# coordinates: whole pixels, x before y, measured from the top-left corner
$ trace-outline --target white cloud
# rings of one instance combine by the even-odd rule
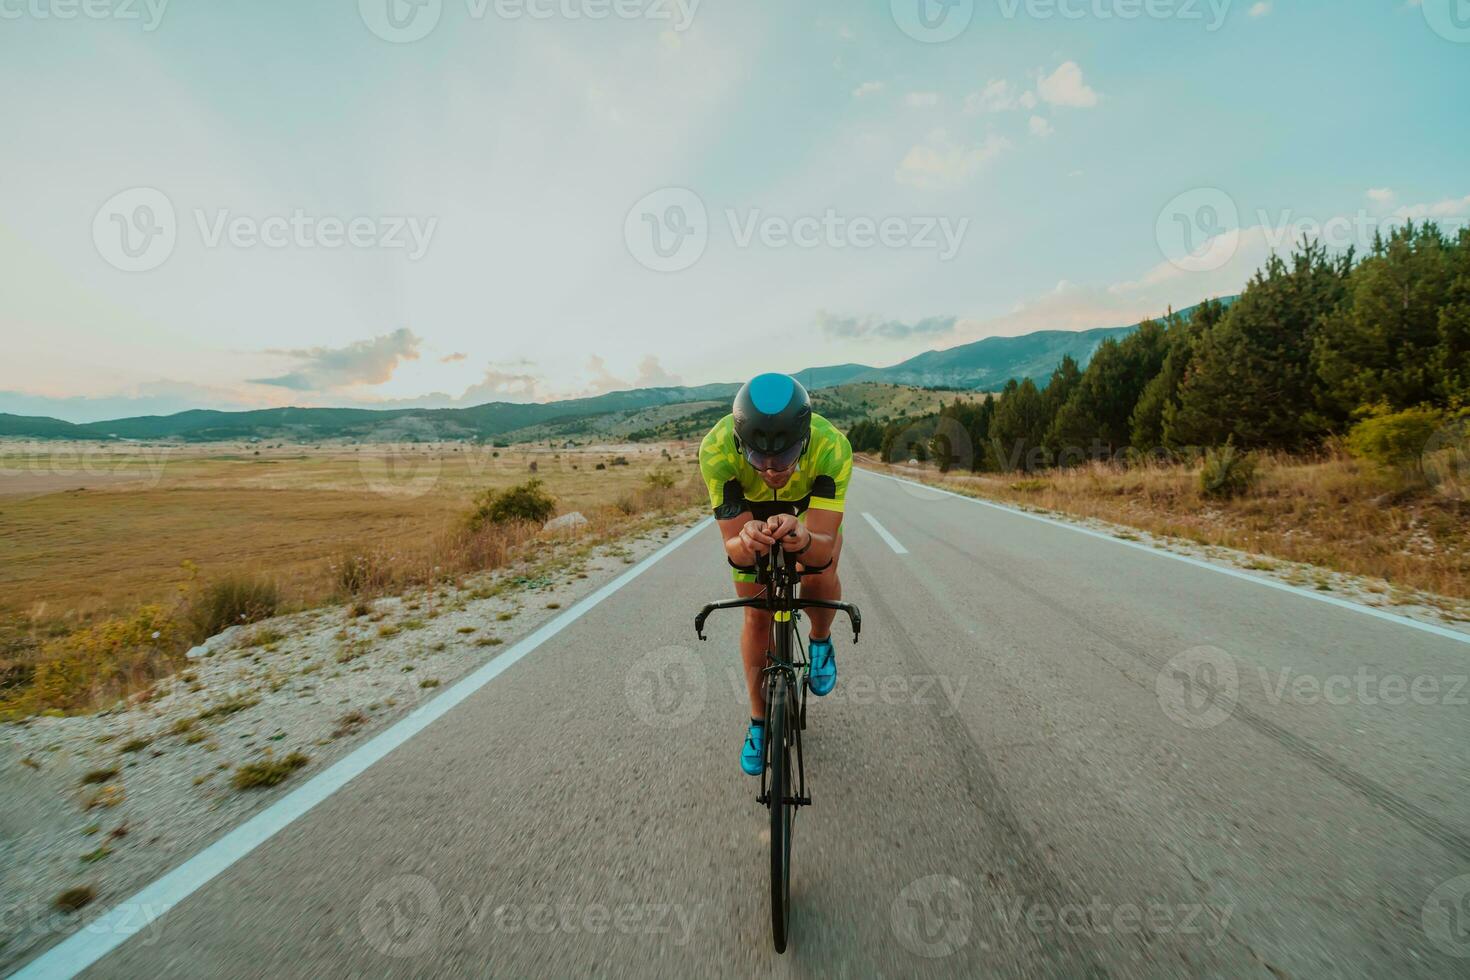
[[[1450,198],[1435,202],[1402,206],[1393,212],[1394,217],[1403,219],[1424,220],[1455,218],[1470,216],[1470,195],[1462,198]]]
[[[969,181],[984,164],[1012,146],[1011,141],[1001,136],[989,135],[979,145],[969,146],[958,143],[943,129],[936,129],[930,133],[925,142],[911,148],[895,172],[897,182],[925,190],[935,190],[959,186]]]
[[[1266,2],[1266,0],[1262,0],[1262,2],[1258,2],[1249,8],[1249,16],[1253,18],[1258,18],[1263,17],[1271,13],[1273,6],[1272,2]]]
[[[1015,107],[1015,96],[1009,82],[1003,79],[996,79],[988,82],[986,86],[979,92],[970,93],[965,99],[964,108],[967,113],[973,114],[1006,111]]]
[[[860,84],[852,93],[854,98],[860,98],[880,92],[885,88],[884,83],[880,81],[867,81]]]
[[[1367,197],[1376,204],[1385,205],[1391,204],[1396,199],[1396,194],[1391,188],[1375,188],[1367,190]]]
[[[273,350],[268,353],[289,357],[297,362],[295,369],[284,375],[269,378],[255,379],[254,383],[275,386],[303,392],[320,392],[358,385],[380,385],[390,380],[401,362],[419,359],[421,339],[407,329],[400,328],[393,333],[335,348],[320,347],[292,350]]]
[[[910,92],[906,97],[906,102],[909,107],[916,108],[924,108],[936,106],[940,100],[940,95],[936,92]]]
[[[1076,62],[1069,61],[1062,64],[1052,74],[1039,77],[1037,85],[1037,91],[1041,100],[1051,105],[1075,108],[1090,108],[1097,105],[1100,97],[1097,92],[1085,83],[1082,71]]]
[[[1050,122],[1041,116],[1032,115],[1029,120],[1028,125],[1030,133],[1034,136],[1042,138],[1048,137],[1054,133],[1054,129]]]

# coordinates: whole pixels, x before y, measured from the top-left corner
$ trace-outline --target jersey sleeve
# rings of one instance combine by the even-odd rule
[[[815,461],[817,474],[813,482],[809,507],[815,509],[842,512],[845,507],[845,495],[851,478],[852,466],[852,452],[849,440],[843,433],[831,426],[819,449],[819,455]]]
[[[735,464],[733,444],[727,433],[727,420],[721,420],[705,437],[700,446],[699,457],[701,476],[708,491],[711,509],[717,518],[724,519],[736,516],[742,511],[743,498]]]

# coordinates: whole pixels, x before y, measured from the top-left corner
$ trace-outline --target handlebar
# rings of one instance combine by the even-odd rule
[[[861,615],[858,607],[850,603],[837,601],[816,599],[806,600],[797,599],[789,605],[792,610],[815,608],[827,608],[843,612],[848,615],[853,631],[853,643],[858,644],[861,628]],[[710,614],[716,610],[752,607],[761,608],[767,605],[766,597],[756,597],[731,599],[708,603],[695,618],[695,627],[698,638],[704,642],[707,638],[703,632],[703,628]]]

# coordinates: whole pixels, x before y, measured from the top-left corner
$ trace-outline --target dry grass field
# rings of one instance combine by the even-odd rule
[[[1470,481],[1462,476],[1430,481],[1421,474],[1384,471],[1335,451],[1318,459],[1269,454],[1257,456],[1256,480],[1247,494],[1231,499],[1210,498],[1200,491],[1200,465],[1153,463],[1126,467],[1103,463],[1025,474],[922,473],[925,479],[958,492],[1121,524],[1153,533],[1383,580],[1386,589],[1415,590],[1457,600],[1470,599]],[[1459,617],[1466,615],[1464,602],[1442,603],[1442,612]],[[912,467],[885,467],[870,460],[869,465],[913,477]]]
[[[0,694],[29,679],[31,666],[47,644],[153,605],[172,613],[212,583],[238,579],[272,584],[281,610],[313,605],[343,594],[340,566],[345,555],[369,555],[387,568],[381,589],[496,565],[534,534],[534,529],[504,530],[488,537],[464,534],[465,519],[478,495],[540,478],[560,514],[580,510],[600,533],[648,512],[680,509],[698,499],[695,447],[618,445],[571,450],[524,446],[498,449],[457,444],[406,446],[134,447],[0,443]]]

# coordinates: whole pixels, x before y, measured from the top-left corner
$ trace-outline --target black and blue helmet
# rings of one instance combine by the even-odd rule
[[[756,469],[786,470],[797,461],[810,439],[812,414],[810,398],[803,386],[790,376],[777,373],[766,373],[753,378],[738,391],[733,404],[733,425],[738,448]]]

